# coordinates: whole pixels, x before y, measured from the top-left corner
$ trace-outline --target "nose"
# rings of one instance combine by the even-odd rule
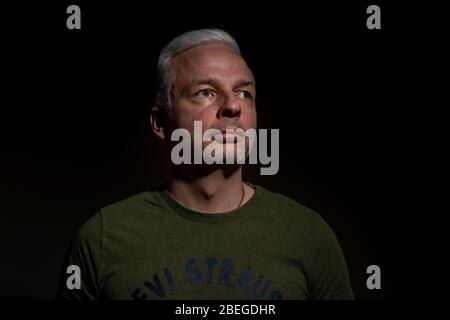
[[[239,99],[239,97],[235,96],[234,93],[230,92],[232,93],[223,93],[221,101],[221,104],[218,111],[218,117],[236,118],[240,118],[239,117],[241,113],[241,107]]]

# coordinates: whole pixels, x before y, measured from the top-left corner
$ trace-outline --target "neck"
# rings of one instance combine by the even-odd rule
[[[246,201],[249,197],[242,198],[245,193],[249,187],[245,187],[245,192],[243,192],[244,186],[242,180],[242,166],[236,166],[224,165],[215,167],[211,166],[206,167],[190,165],[191,166],[171,166],[168,184],[168,191],[174,200],[186,207],[192,210],[205,213],[220,213],[234,210]]]

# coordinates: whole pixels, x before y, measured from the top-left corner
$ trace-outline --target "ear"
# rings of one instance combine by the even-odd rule
[[[158,106],[154,106],[151,111],[150,118],[150,122],[152,130],[156,136],[163,140],[167,139],[167,132],[168,132],[165,127],[167,123],[166,119],[165,119],[167,112]]]

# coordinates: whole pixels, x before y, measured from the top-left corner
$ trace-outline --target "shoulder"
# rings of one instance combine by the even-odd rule
[[[319,213],[283,194],[271,191],[263,187],[256,185],[259,195],[258,199],[261,204],[261,208],[273,221],[277,221],[280,223],[286,224],[294,228],[301,228],[307,230],[309,234],[319,233],[329,233],[331,230],[328,224]]]
[[[162,217],[161,216],[165,209],[159,194],[159,188],[154,188],[140,193],[139,193],[110,204],[103,207],[87,220],[82,225],[77,232],[77,238],[88,238],[92,239],[92,237],[102,233],[105,228],[119,227],[121,228],[130,225],[138,224],[145,220]]]
[[[127,198],[121,200],[114,203],[109,204],[101,208],[100,211],[104,214],[118,214],[126,212],[133,212],[137,210],[147,209],[154,205],[157,198],[157,191],[153,190],[149,191],[145,191],[131,196]]]
[[[101,208],[98,214],[100,216],[103,223],[117,223],[138,222],[144,218],[148,219],[154,217],[160,217],[162,211],[166,211],[160,195],[161,187],[156,187],[151,189],[134,195],[114,203],[108,205]]]
[[[298,247],[303,249],[303,254],[309,255],[314,252],[314,257],[310,255],[308,261],[317,261],[317,259],[326,259],[330,257],[335,257],[330,260],[340,261],[341,257],[341,247],[334,231],[321,215],[315,211],[280,193],[272,192],[263,188],[260,190],[263,197],[260,197],[262,203],[261,210],[265,210],[265,216],[270,218],[270,225],[283,233],[281,237],[285,240],[284,242]]]
[[[274,211],[278,214],[282,214],[284,217],[297,218],[314,221],[315,220],[321,219],[320,215],[316,212],[310,208],[298,202],[287,196],[277,192],[271,191],[261,186],[256,186],[259,196],[258,200],[262,203],[264,207],[269,208]]]

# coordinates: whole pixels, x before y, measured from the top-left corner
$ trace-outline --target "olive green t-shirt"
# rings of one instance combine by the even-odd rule
[[[283,195],[269,191],[261,186],[251,185],[255,190],[253,197],[238,209],[225,213],[209,214],[192,211],[175,202],[163,187],[147,191],[101,209],[78,230],[71,244],[65,259],[57,297],[67,299],[217,299],[223,300],[258,299],[353,299],[346,263],[340,246],[332,230],[318,214]],[[80,269],[81,288],[68,289],[67,280],[73,273],[65,273],[68,265],[77,265]]]

